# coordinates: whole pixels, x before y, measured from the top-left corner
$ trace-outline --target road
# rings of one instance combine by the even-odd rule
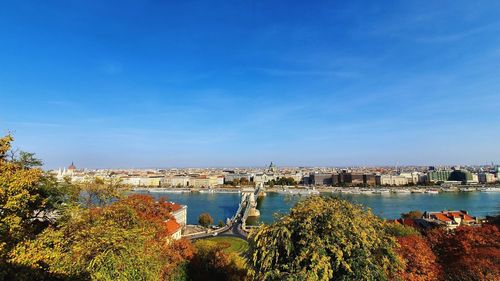
[[[194,241],[196,240],[208,238],[221,236],[226,237],[230,236],[231,237],[237,237],[243,239],[247,241],[248,233],[242,229],[242,218],[245,208],[243,208],[240,213],[241,214],[236,215],[231,225],[223,227],[219,229],[215,230],[210,233],[204,233],[192,236],[186,239]]]

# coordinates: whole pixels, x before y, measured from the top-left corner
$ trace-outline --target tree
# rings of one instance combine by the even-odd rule
[[[401,218],[406,219],[418,219],[422,218],[423,214],[422,212],[417,210],[412,210],[414,211],[409,211],[411,212],[401,214]]]
[[[419,231],[415,228],[410,226],[403,225],[398,223],[389,223],[387,224],[386,225],[386,232],[390,235],[396,237],[402,237],[416,235],[420,235]]]
[[[20,151],[18,157],[15,157],[18,155],[14,155],[14,157],[12,161],[16,163],[23,169],[28,169],[33,168],[40,167],[44,164],[43,163],[40,159],[36,158],[35,153],[31,153],[23,151]]]
[[[250,183],[249,179],[246,177],[241,177],[240,180],[240,184],[243,185],[249,185]]]
[[[245,280],[247,273],[244,262],[241,257],[226,250],[230,245],[227,243],[223,243],[207,240],[202,240],[195,243],[196,250],[195,254],[189,266],[189,274],[190,280],[196,281],[209,280],[216,280],[241,281]]]
[[[427,238],[442,267],[447,280],[468,280],[500,280],[500,232],[497,226],[493,225],[485,225],[481,227],[476,227],[462,226],[450,232],[443,229],[434,229],[427,234]]]
[[[188,241],[171,241],[166,230],[164,220],[169,217],[169,211],[162,202],[155,202],[150,198],[142,196],[133,196],[103,207],[84,209],[77,205],[65,210],[59,225],[48,228],[35,239],[21,243],[16,247],[11,255],[11,262],[17,265],[41,270],[45,274],[33,276],[28,272],[19,272],[18,279],[26,279],[49,280],[52,275],[62,276],[66,279],[119,280],[172,280],[184,275],[181,268],[193,254],[193,250]]]
[[[200,225],[204,227],[208,227],[209,225],[213,224],[213,220],[209,213],[202,213],[201,215],[200,213],[199,219],[198,221]]]
[[[124,197],[124,187],[119,180],[111,178],[107,179],[97,177],[90,182],[87,182],[76,184],[76,191],[78,195],[78,201],[85,207],[91,207],[102,206],[120,198]]]
[[[224,227],[225,225],[223,221],[221,220],[218,221],[218,226],[220,227]]]
[[[399,246],[397,251],[403,266],[397,274],[402,280],[415,281],[426,281],[439,280],[442,275],[442,271],[437,259],[427,241],[419,232],[416,228],[400,224],[397,222],[386,224],[386,232],[390,235],[396,237]]]
[[[264,225],[250,235],[249,263],[251,267],[251,274],[255,280],[386,280],[399,269],[399,264],[395,250],[396,240],[384,231],[385,223],[369,211],[365,211],[361,206],[336,198],[326,198],[318,196],[313,196],[297,203],[288,215],[283,216],[271,225]]]
[[[412,234],[399,237],[397,239],[399,246],[397,251],[403,262],[404,267],[399,274],[402,280],[415,281],[429,281],[438,280],[441,276],[441,268],[438,263],[437,258],[427,242],[420,234]]]
[[[32,153],[22,153],[20,158],[12,157],[8,158],[9,155],[15,155],[15,153],[11,153],[11,145],[13,138],[10,134],[0,139],[0,279],[12,279],[8,277],[12,272],[12,266],[8,261],[8,257],[11,250],[19,243],[33,238],[46,227],[52,223],[57,208],[66,201],[67,197],[60,185],[58,185],[54,178],[45,174],[41,169],[33,167],[41,163],[32,160],[36,159]]]

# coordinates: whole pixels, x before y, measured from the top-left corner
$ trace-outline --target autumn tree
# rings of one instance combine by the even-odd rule
[[[199,219],[198,221],[200,225],[204,227],[208,227],[208,226],[213,224],[213,219],[210,215],[209,213],[202,213],[201,215],[200,213]]]
[[[185,241],[172,241],[167,232],[164,222],[169,216],[168,207],[162,202],[154,202],[152,198],[141,196],[132,196],[106,206],[87,209],[77,206],[67,209],[57,226],[50,227],[40,234],[36,239],[20,243],[13,251],[10,261],[17,265],[41,270],[44,274],[36,276],[30,276],[31,272],[19,272],[21,278],[28,279],[45,277],[48,281],[53,276],[61,276],[65,279],[122,280],[176,280],[185,275],[182,268],[192,256],[193,250],[190,244]]]
[[[399,276],[404,280],[411,281],[429,281],[438,280],[441,274],[441,268],[435,255],[425,239],[420,234],[407,236],[397,238],[398,244],[399,244],[398,253],[403,261],[404,267]]]
[[[288,215],[283,216],[271,225],[263,225],[251,235],[250,240],[249,263],[251,267],[251,274],[255,280],[387,280],[398,268],[398,259],[395,251],[396,241],[384,229],[385,223],[369,211],[365,211],[361,206],[336,198],[326,198],[318,196],[313,196],[296,204]]]
[[[443,229],[435,229],[426,234],[432,248],[444,270],[445,278],[449,280],[467,281],[472,280],[500,280],[500,232],[497,226],[493,225],[485,225],[481,227],[473,227],[465,226],[459,227],[453,231],[447,231]]]
[[[42,163],[38,160],[30,153],[21,153],[20,159],[15,153],[11,153],[11,144],[13,140],[12,136],[8,135],[0,139],[0,279],[10,279],[9,274],[12,274],[12,265],[8,261],[8,257],[11,250],[19,243],[33,238],[46,227],[53,222],[56,209],[64,203],[66,198],[64,193],[53,177],[46,175],[42,170],[38,168]]]
[[[391,236],[395,236],[399,245],[397,252],[402,262],[402,266],[400,270],[397,274],[402,280],[415,281],[427,281],[438,280],[441,276],[441,267],[439,266],[437,258],[430,247],[426,239],[420,234],[418,230],[410,226],[403,225],[396,222],[394,223],[388,223],[386,226],[386,230]]]

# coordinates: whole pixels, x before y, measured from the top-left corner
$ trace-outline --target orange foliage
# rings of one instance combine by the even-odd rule
[[[152,196],[146,195],[135,194],[121,200],[120,203],[124,204],[131,207],[136,211],[140,218],[156,224],[161,231],[156,235],[159,237],[164,237],[168,236],[168,232],[166,226],[164,222],[168,219],[174,219],[171,214],[172,210],[172,204],[168,202],[163,198],[156,202]]]
[[[403,280],[416,281],[426,281],[437,280],[441,274],[441,269],[437,261],[437,259],[427,242],[422,236],[418,235],[409,235],[411,236],[397,237],[400,246],[398,249],[398,253],[402,259],[405,265],[405,269],[400,275]]]
[[[156,202],[152,196],[135,194],[127,197],[106,208],[120,208],[124,206],[131,208],[137,215],[138,219],[155,226],[156,232],[153,239],[147,242],[144,246],[152,251],[159,252],[165,262],[163,267],[162,280],[170,280],[178,267],[184,263],[186,263],[193,258],[195,250],[193,245],[187,240],[183,239],[176,241],[171,241],[169,238],[170,236],[167,230],[165,221],[168,219],[174,219],[171,214],[172,208],[172,203],[167,202],[163,198]],[[100,213],[99,207],[92,211]]]
[[[454,280],[500,280],[500,232],[497,226],[489,225],[485,225],[481,227],[459,227],[455,231],[447,232],[445,230],[437,229],[430,231],[427,235],[429,241],[441,264],[446,275]]]

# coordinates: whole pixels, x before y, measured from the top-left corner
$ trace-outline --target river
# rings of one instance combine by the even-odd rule
[[[429,194],[396,194],[378,195],[322,193],[323,196],[337,196],[362,205],[367,208],[371,208],[374,213],[383,218],[391,219],[398,218],[400,214],[412,210],[428,211],[455,210],[467,210],[471,215],[481,217],[500,214],[500,192],[453,192],[451,193]],[[220,219],[224,222],[236,212],[240,198],[239,193],[185,193],[151,192],[150,194],[156,198],[165,197],[170,201],[188,206],[187,224],[197,224],[199,215],[204,212],[208,212],[213,217],[215,225]],[[262,216],[255,220],[249,220],[248,224],[271,223],[274,219],[274,213],[286,213],[298,201],[307,197],[305,196],[293,196],[271,192],[267,196],[258,198],[258,207]],[[149,193],[140,190],[140,194]]]

